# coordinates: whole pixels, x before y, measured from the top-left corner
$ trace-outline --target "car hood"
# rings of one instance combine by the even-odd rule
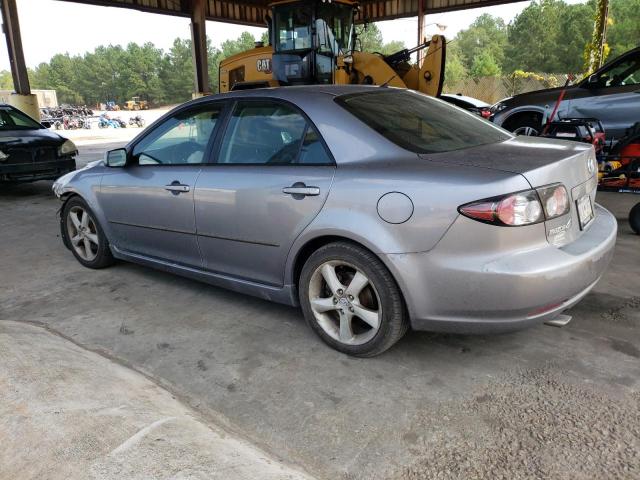
[[[65,139],[56,133],[52,132],[47,129],[33,129],[31,130],[6,130],[0,131],[0,148],[5,148],[18,147],[23,148],[35,145],[45,146],[57,146],[64,143]]]
[[[552,88],[528,92],[516,95],[500,102],[499,103],[506,105],[509,107],[514,107],[522,105],[541,104],[552,104],[557,100],[564,87]],[[567,92],[578,88],[577,85],[571,85],[566,88]]]

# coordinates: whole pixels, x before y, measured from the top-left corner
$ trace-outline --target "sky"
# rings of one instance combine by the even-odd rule
[[[189,19],[141,12],[129,9],[92,6],[51,0],[17,0],[26,65],[33,67],[59,53],[82,54],[100,45],[125,45],[130,42],[143,43],[149,41],[166,51],[176,37],[190,38]],[[437,23],[447,26],[443,33],[448,38],[452,38],[461,30],[465,29],[479,16],[484,13],[501,17],[508,23],[530,3],[526,1],[518,3],[439,14],[427,15],[425,24]],[[409,48],[417,45],[417,17],[378,23],[385,42],[400,40]],[[207,21],[207,33],[215,46],[219,46],[224,40],[237,38],[243,31],[248,31],[258,38],[265,29]],[[4,40],[0,40],[0,70],[9,69],[9,61]],[[434,24],[426,27],[426,35],[430,36],[439,31]],[[568,3],[578,3],[585,0],[569,0]]]

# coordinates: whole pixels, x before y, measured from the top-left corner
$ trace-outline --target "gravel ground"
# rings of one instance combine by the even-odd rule
[[[511,372],[488,384],[476,396],[461,403],[443,404],[428,417],[421,419],[421,429],[429,433],[423,438],[416,438],[416,444],[412,448],[420,460],[395,478],[406,480],[429,479],[541,479],[558,478],[567,479],[640,478],[640,392],[635,392],[614,398],[605,395],[588,383],[578,385],[567,381],[562,367],[550,364],[542,368]]]

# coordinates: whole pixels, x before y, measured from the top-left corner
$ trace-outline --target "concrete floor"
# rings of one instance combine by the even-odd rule
[[[284,465],[219,427],[201,421],[197,413],[184,406],[169,393],[144,376],[42,328],[25,323],[2,321],[0,325],[0,351],[4,353],[0,366],[0,383],[3,393],[0,409],[0,478],[8,480],[20,479],[73,480],[195,479],[202,480],[313,480],[301,472]]]
[[[640,237],[632,234],[625,218],[636,197],[600,193],[598,201],[616,213],[620,223],[618,244],[611,269],[593,292],[571,311],[573,322],[561,329],[545,326],[501,336],[462,336],[410,332],[398,345],[380,357],[365,360],[347,357],[324,346],[306,326],[299,311],[123,262],[107,270],[93,271],[83,268],[61,244],[55,212],[60,205],[50,192],[50,181],[2,189],[0,193],[0,252],[0,319],[42,323],[94,351],[110,355],[156,379],[208,419],[229,426],[265,450],[324,479],[513,478],[640,478]]]

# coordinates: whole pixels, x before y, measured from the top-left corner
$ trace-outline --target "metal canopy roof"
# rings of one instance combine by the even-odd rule
[[[361,10],[357,20],[362,23],[366,18],[370,22],[418,16],[419,8],[419,2],[423,1],[423,10],[425,14],[451,11],[509,3],[515,3],[522,0],[360,0]],[[267,6],[274,0],[204,0],[206,20],[217,21],[261,27],[265,27],[265,16],[268,11]],[[154,13],[189,17],[193,0],[64,0],[79,3],[93,5],[129,8]]]

